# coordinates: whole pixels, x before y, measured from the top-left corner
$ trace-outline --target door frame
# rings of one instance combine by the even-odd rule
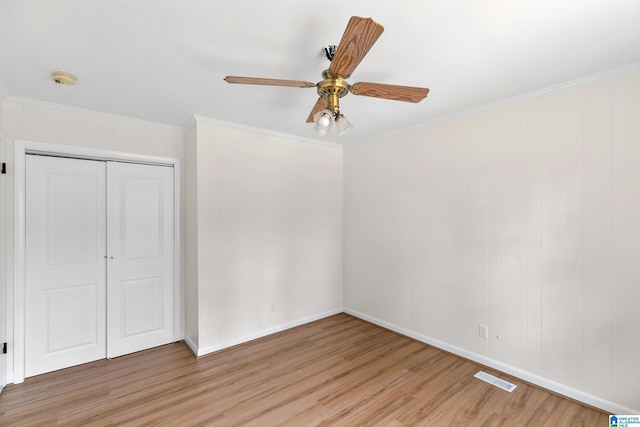
[[[6,310],[7,305],[6,278],[6,250],[5,246],[6,238],[6,201],[6,184],[7,178],[6,171],[0,178],[0,271],[3,273],[0,273],[0,346],[7,341],[7,332],[6,327],[7,323]],[[8,380],[7,375],[7,354],[0,354],[0,394],[6,385]],[[0,131],[0,164],[6,162],[5,157],[5,135]]]
[[[16,139],[15,143],[14,184],[14,312],[13,321],[14,332],[13,355],[14,364],[13,383],[22,383],[25,378],[25,344],[26,340],[25,319],[26,233],[26,207],[25,200],[26,154],[37,154],[82,159],[108,161],[116,161],[173,167],[174,177],[174,341],[182,340],[184,333],[182,320],[183,316],[182,303],[180,230],[181,232],[180,207],[180,158],[166,157],[67,145],[55,144]]]

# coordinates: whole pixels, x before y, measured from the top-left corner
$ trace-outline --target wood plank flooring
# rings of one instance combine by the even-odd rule
[[[347,426],[365,425],[388,426],[605,426],[609,422],[606,414],[403,336],[347,315],[340,314],[196,359],[181,342],[109,360],[99,361],[27,379],[23,384],[7,386],[0,396],[0,426],[106,426],[110,425],[151,426]],[[516,390],[509,393],[472,377],[480,369],[517,384]]]

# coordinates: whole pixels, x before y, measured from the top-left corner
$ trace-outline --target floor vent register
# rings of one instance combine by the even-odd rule
[[[516,385],[510,383],[485,372],[480,371],[474,375],[474,377],[493,385],[502,389],[506,391],[511,392],[516,388]]]

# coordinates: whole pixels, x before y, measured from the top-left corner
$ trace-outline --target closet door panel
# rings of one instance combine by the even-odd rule
[[[158,166],[108,162],[107,204],[108,208],[107,243],[108,253],[107,294],[108,329],[107,356],[113,357],[172,342],[174,338],[173,333],[174,306],[173,301],[174,236],[173,221],[173,168]]]
[[[106,292],[105,243],[106,220],[105,215],[105,198],[106,166],[104,162],[29,155],[26,160],[26,283],[25,294],[26,332],[25,352],[27,377],[100,359],[106,357],[105,312]]]

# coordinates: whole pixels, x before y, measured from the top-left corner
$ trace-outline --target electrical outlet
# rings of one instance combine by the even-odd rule
[[[270,305],[269,311],[273,313],[274,312],[276,312],[277,308],[277,304],[276,302],[272,302]]]
[[[483,324],[479,324],[478,327],[478,333],[479,337],[483,339],[487,339],[488,337],[488,326]]]

